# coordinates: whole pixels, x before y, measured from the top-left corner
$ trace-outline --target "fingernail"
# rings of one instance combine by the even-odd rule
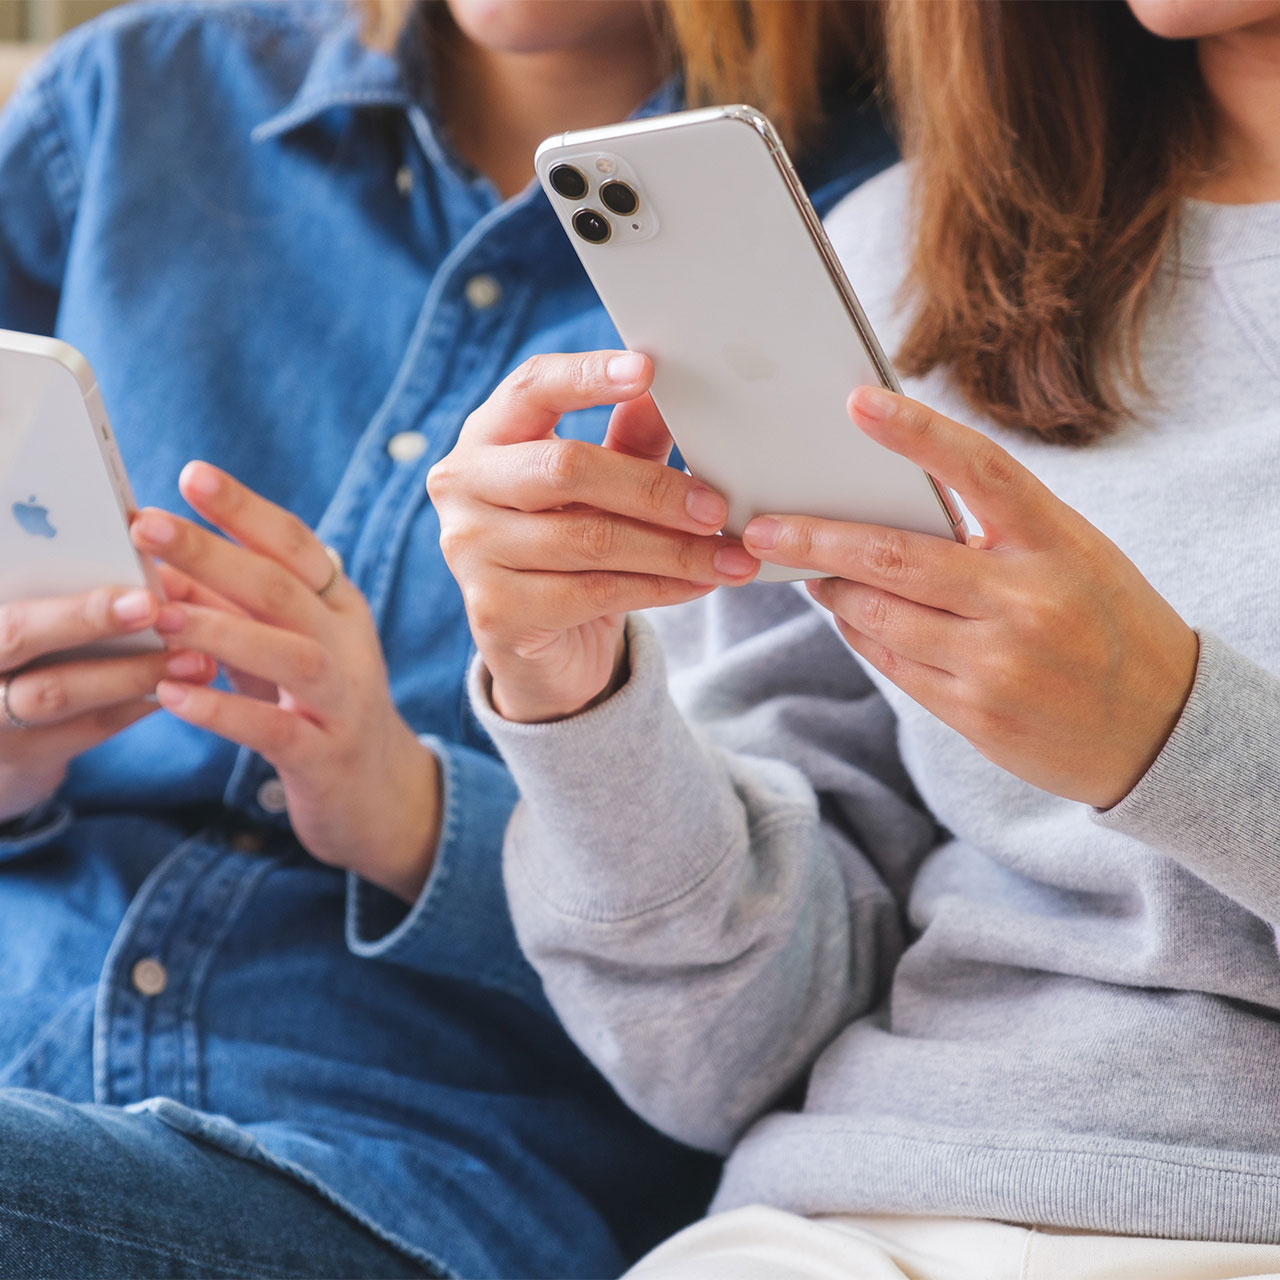
[[[717,550],[713,559],[714,566],[719,573],[733,577],[740,577],[755,571],[759,562],[743,548],[735,544],[730,544]]]
[[[851,397],[851,403],[861,416],[874,420],[881,420],[890,416],[896,407],[894,397],[882,388],[867,386],[856,388]]]
[[[143,590],[135,590],[124,593],[113,601],[111,608],[113,614],[118,621],[125,623],[132,623],[144,620],[152,613],[154,606],[150,593]]]
[[[220,476],[210,467],[204,464],[189,464],[186,470],[186,485],[190,490],[199,495],[209,497],[214,496],[220,488]]]
[[[189,650],[172,655],[166,662],[166,670],[167,674],[178,679],[194,679],[203,677],[206,671],[206,658],[201,654]]]
[[[699,485],[691,489],[686,498],[686,511],[695,521],[718,529],[723,525],[728,513],[727,503],[720,495],[705,486]]]
[[[162,706],[171,709],[179,709],[185,705],[189,698],[189,688],[183,684],[163,681],[157,685],[156,692],[157,699]]]
[[[163,634],[174,634],[182,630],[186,621],[186,614],[182,609],[174,606],[165,606],[160,609],[154,625],[156,630]]]
[[[636,353],[626,353],[611,357],[606,366],[607,377],[614,385],[623,386],[632,384],[640,378],[644,370],[644,357]]]
[[[177,526],[171,518],[159,512],[144,512],[137,518],[134,527],[145,541],[158,545],[166,545],[173,541],[177,532]]]
[[[743,541],[763,550],[771,550],[776,546],[779,529],[779,522],[771,517],[756,517],[748,523],[743,533]]]

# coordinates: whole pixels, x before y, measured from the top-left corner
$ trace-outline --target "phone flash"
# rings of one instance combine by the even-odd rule
[[[612,159],[603,156],[597,158],[595,162],[595,167],[598,172],[605,176],[611,175],[616,170],[616,164]]]

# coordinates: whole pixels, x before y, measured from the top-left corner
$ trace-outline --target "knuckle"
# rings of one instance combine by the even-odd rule
[[[587,464],[586,448],[578,441],[557,439],[548,441],[532,453],[532,462],[536,479],[558,498],[563,499],[575,493],[581,485],[585,475]]]
[[[487,585],[475,584],[463,589],[464,603],[473,629],[478,633],[486,635],[494,635],[498,633],[503,617],[508,615],[503,602]]]
[[[311,551],[316,540],[312,530],[295,515],[289,514],[283,522],[281,530],[282,549],[289,559],[295,561],[301,559],[307,552]]]
[[[599,384],[596,361],[588,356],[577,356],[570,361],[567,371],[567,383],[574,394],[579,397],[588,397],[594,394]]]
[[[277,615],[290,609],[297,600],[301,583],[283,568],[271,566],[264,574],[258,589],[257,595],[261,610],[268,615]]]
[[[292,664],[298,680],[304,685],[313,686],[323,683],[332,669],[328,651],[319,642],[309,642],[299,646],[292,659]]]
[[[426,481],[427,493],[433,503],[438,506],[451,493],[454,478],[451,453],[438,461],[429,469]],[[464,433],[475,415],[471,415],[463,428]]]
[[[269,759],[277,758],[289,755],[297,744],[299,733],[299,723],[293,714],[283,713],[272,718],[263,731],[262,754]]]
[[[687,581],[697,578],[700,574],[702,578],[714,575],[714,568],[707,563],[707,547],[703,541],[690,538],[682,538],[674,546],[674,577]]]
[[[29,718],[38,720],[59,719],[68,711],[70,696],[66,682],[58,673],[51,671],[29,673],[22,681],[23,699],[30,708]]]
[[[662,513],[673,500],[673,481],[676,474],[671,468],[658,464],[644,468],[638,482],[638,497],[641,509],[653,513]]]
[[[577,584],[578,592],[584,606],[599,617],[613,610],[617,586],[615,575],[605,572],[589,572],[580,575]]]
[[[868,541],[865,554],[867,564],[879,578],[898,582],[909,574],[910,562],[904,538],[897,531],[885,529],[871,536]]]
[[[0,670],[6,670],[19,664],[25,650],[28,631],[28,617],[25,609],[19,604],[12,604],[0,607]]]
[[[1023,472],[1020,467],[1010,455],[996,445],[988,444],[973,455],[969,464],[971,477],[977,487],[983,490],[1007,492],[1018,490]]]
[[[898,613],[889,596],[882,592],[870,591],[863,596],[858,609],[859,628],[868,634],[883,635],[891,631],[898,617]]]
[[[111,616],[112,592],[105,588],[95,588],[84,597],[80,612],[80,622],[85,632],[90,635],[105,634],[111,629]]]
[[[574,528],[575,551],[584,559],[593,563],[608,562],[614,554],[618,543],[618,530],[614,520],[606,511],[588,512],[578,519]]]
[[[546,356],[539,355],[528,358],[509,374],[504,383],[504,395],[509,400],[521,401],[537,393],[546,381]]]
[[[788,542],[790,551],[797,558],[803,561],[812,560],[820,550],[820,542],[816,526],[805,519],[790,523]]]

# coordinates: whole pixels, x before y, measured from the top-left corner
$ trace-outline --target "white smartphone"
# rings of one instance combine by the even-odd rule
[[[106,585],[160,589],[153,565],[137,553],[129,537],[128,521],[135,504],[92,370],[83,356],[68,344],[49,338],[0,329],[0,602],[75,594]],[[164,647],[156,632],[149,630],[88,647],[95,654],[153,651]]]
[[[652,394],[691,473],[724,493],[731,507],[726,530],[736,536],[757,513],[789,513],[880,524],[966,541],[965,523],[953,494],[918,467],[867,439],[850,421],[845,408],[849,393],[859,384],[878,384],[898,392],[898,383],[772,125],[757,109],[741,105],[696,110],[555,136],[541,143],[534,160],[538,178],[625,344],[654,360]],[[759,577],[773,582],[816,576],[766,564]]]

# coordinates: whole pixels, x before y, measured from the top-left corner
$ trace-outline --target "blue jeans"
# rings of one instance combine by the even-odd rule
[[[424,1277],[438,1274],[383,1241],[310,1188],[281,1173],[190,1139],[150,1116],[94,1105],[75,1105],[44,1093],[0,1088],[0,1276],[86,1280],[91,1277],[369,1277]]]

